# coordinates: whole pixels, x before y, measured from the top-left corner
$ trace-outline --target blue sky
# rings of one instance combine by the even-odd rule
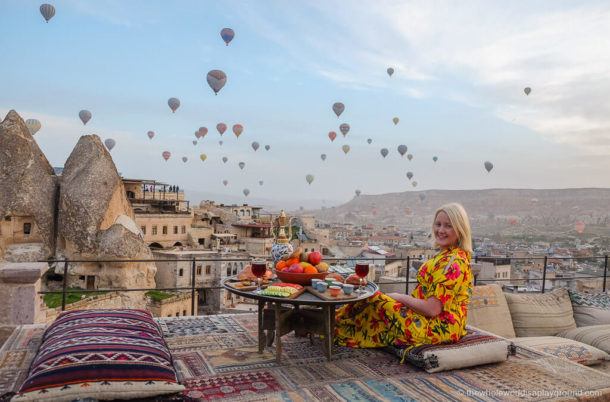
[[[230,200],[289,202],[324,200],[328,205],[349,200],[358,188],[365,194],[436,189],[606,187],[610,184],[610,98],[610,6],[607,2],[547,1],[488,2],[368,1],[230,1],[222,2],[180,1],[55,1],[56,14],[47,25],[38,11],[39,1],[5,0],[0,18],[0,46],[2,50],[0,114],[14,108],[25,118],[39,118],[43,127],[35,137],[52,164],[61,167],[80,135],[94,133],[117,142],[112,154],[119,171],[128,177],[154,178]],[[227,85],[216,97],[206,83],[206,73],[215,68],[227,72]],[[215,130],[217,122],[245,125],[239,140],[228,129],[222,138]],[[353,127],[345,139],[340,133],[332,144],[326,135],[345,121]],[[237,35],[227,48],[218,35],[222,27],[232,27]],[[94,117],[85,127],[77,118],[79,109],[90,109]],[[206,137],[193,147],[194,133],[201,125],[210,129]],[[166,105],[168,97],[179,97],[182,105],[173,115]],[[343,102],[347,109],[338,119],[330,109],[335,100]],[[404,143],[415,158],[410,162],[395,149]],[[482,166],[487,159],[496,165],[489,175]],[[413,171],[416,188],[406,179],[406,171]],[[172,158],[164,163],[161,152],[172,151]],[[384,146],[391,151],[385,160],[379,153]],[[255,140],[262,145],[256,153],[249,145]],[[397,71],[390,79],[385,71],[390,65]],[[311,186],[304,179],[308,173],[316,176]],[[340,150],[343,143],[351,146],[348,156]],[[150,129],[157,133],[152,141],[145,135]],[[529,97],[522,92],[525,86],[533,88]],[[209,156],[204,163],[198,159],[200,152]],[[248,200],[241,194],[244,188],[250,189]],[[394,116],[401,118],[398,126],[391,123]]]

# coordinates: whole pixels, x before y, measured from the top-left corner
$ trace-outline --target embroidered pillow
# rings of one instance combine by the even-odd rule
[[[509,309],[504,295],[500,286],[495,284],[480,286],[475,286],[468,306],[467,325],[475,327],[484,330],[505,338],[513,338],[516,336],[513,326]]]
[[[604,351],[610,354],[610,324],[606,325],[598,325],[576,328],[561,332],[557,336],[563,337],[587,344]]]
[[[82,398],[111,399],[142,398],[178,392],[185,388],[177,382],[170,353],[156,323],[149,312],[142,310],[77,310],[62,313],[57,319],[45,332],[41,346],[31,365],[27,378],[12,401],[69,401]]]
[[[569,294],[574,313],[574,317],[577,327],[581,327],[593,325],[599,325],[610,324],[610,296],[606,293],[599,293],[593,294],[585,293],[569,290]]]
[[[511,339],[518,346],[531,348],[535,350],[550,354],[557,357],[573,361],[585,365],[594,365],[599,364],[606,360],[610,360],[610,356],[606,352],[590,345],[570,339],[556,336],[540,336],[538,337],[525,337]]]

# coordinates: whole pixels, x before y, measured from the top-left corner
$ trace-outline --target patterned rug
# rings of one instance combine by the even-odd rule
[[[276,364],[274,347],[268,348],[260,355],[257,349],[257,318],[255,314],[195,317],[165,318],[158,319],[173,357],[180,380],[187,388],[183,395],[159,398],[153,401],[204,401],[218,399],[229,401],[435,401],[502,401],[587,400],[610,400],[610,377],[600,372],[527,349],[519,348],[517,354],[506,362],[467,369],[431,374],[410,365],[401,365],[394,356],[381,350],[334,348],[332,361],[328,362],[323,355],[321,339],[317,339],[311,344],[309,338],[297,338],[290,334],[282,338],[283,351],[281,364]],[[17,387],[23,379],[40,341],[43,329],[39,326],[27,326],[15,331],[0,350],[0,395]]]

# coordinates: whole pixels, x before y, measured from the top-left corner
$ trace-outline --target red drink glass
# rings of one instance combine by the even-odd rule
[[[255,292],[256,293],[260,293],[261,291],[261,279],[265,274],[267,270],[267,265],[265,260],[253,260],[251,264],[251,268],[253,275],[257,277],[257,288]]]
[[[369,264],[365,262],[361,261],[357,261],[356,263],[355,270],[356,275],[359,277],[359,287],[356,292],[359,293],[363,293],[365,292],[362,285],[363,283],[363,279],[368,275],[369,271]]]

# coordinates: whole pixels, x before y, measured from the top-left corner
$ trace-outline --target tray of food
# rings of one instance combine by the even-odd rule
[[[302,285],[296,284],[280,282],[275,283],[271,284],[264,289],[260,294],[266,296],[282,298],[293,299],[297,297],[302,294],[306,290]]]

